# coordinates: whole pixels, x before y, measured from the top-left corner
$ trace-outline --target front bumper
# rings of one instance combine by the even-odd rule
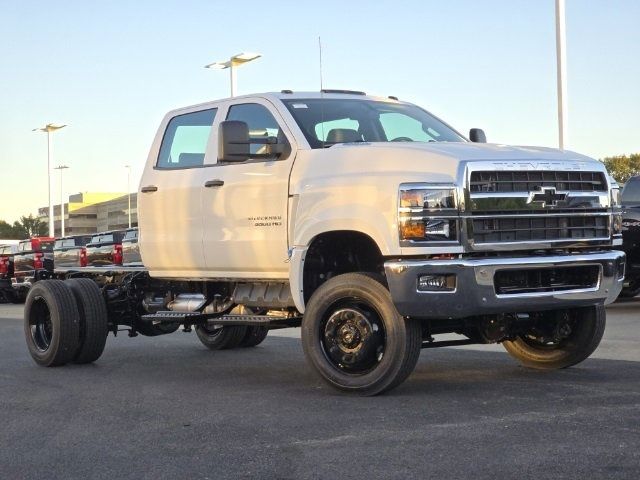
[[[571,255],[534,256],[528,257],[439,260],[398,260],[385,262],[386,277],[394,304],[400,314],[407,317],[426,318],[461,318],[484,314],[537,311],[573,307],[608,304],[616,299],[623,285],[625,254],[619,251],[606,251]],[[593,287],[567,290],[526,293],[497,294],[493,275],[506,270],[519,271],[527,269],[549,269],[576,266],[599,266],[599,277]],[[456,288],[451,291],[418,291],[418,278],[422,275],[443,275],[452,274],[456,276]]]

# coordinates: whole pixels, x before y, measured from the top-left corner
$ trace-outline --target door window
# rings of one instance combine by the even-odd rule
[[[277,137],[280,142],[283,137],[280,127],[278,123],[270,111],[262,105],[253,103],[241,104],[231,106],[226,120],[233,120],[242,121],[248,124],[250,138],[254,139],[270,137]],[[257,144],[251,144],[250,151],[253,154],[261,154],[266,153],[266,149],[265,145]]]
[[[217,109],[210,109],[176,116],[170,120],[163,138],[156,166],[158,168],[183,168],[196,167],[204,165],[206,148]]]

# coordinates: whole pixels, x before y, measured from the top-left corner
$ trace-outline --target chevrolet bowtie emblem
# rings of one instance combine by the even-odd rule
[[[527,204],[536,203],[541,203],[543,208],[546,206],[557,206],[558,201],[562,201],[566,199],[567,195],[566,193],[557,193],[555,187],[546,187],[542,186],[539,190],[529,192],[529,196],[527,200]]]

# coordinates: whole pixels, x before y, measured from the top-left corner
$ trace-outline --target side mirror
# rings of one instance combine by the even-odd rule
[[[481,129],[477,128],[473,128],[471,129],[470,130],[469,137],[471,141],[471,142],[478,143],[486,143],[486,137],[485,132]]]
[[[228,162],[243,162],[249,159],[250,155],[250,144],[249,129],[247,123],[240,121],[230,120],[220,122],[218,133],[218,160]]]

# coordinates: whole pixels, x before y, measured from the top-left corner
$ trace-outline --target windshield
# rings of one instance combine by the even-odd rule
[[[415,105],[368,100],[340,99],[298,99],[283,101],[303,132],[312,148],[323,148],[338,143],[373,142],[463,142],[464,138],[439,120]]]
[[[640,204],[640,177],[631,177],[627,182],[622,191],[621,198],[622,196],[622,205],[635,205]]]

